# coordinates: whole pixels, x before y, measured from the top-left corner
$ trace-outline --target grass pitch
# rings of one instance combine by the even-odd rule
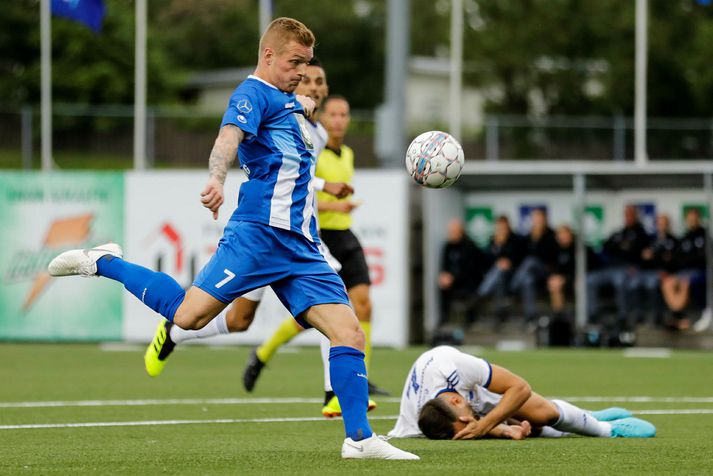
[[[0,472],[7,474],[397,474],[541,474],[545,475],[598,474],[713,474],[713,356],[700,352],[675,352],[665,358],[625,357],[623,351],[551,350],[506,353],[485,349],[478,354],[523,376],[543,395],[565,397],[581,407],[597,409],[613,405],[624,406],[657,425],[658,435],[655,439],[603,439],[587,438],[463,441],[394,440],[396,445],[422,456],[418,462],[342,461],[339,456],[343,432],[341,422],[321,419],[321,363],[316,348],[289,348],[277,355],[266,369],[253,394],[247,394],[240,383],[248,348],[185,346],[176,351],[161,377],[152,379],[144,374],[141,347],[112,351],[97,345],[37,345],[1,344],[0,349]],[[383,434],[392,427],[407,370],[423,348],[412,348],[401,351],[376,349],[373,358],[372,380],[391,391],[394,397],[376,399],[380,406],[372,413],[374,430]]]

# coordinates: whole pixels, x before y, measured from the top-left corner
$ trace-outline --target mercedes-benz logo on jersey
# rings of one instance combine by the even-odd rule
[[[246,114],[251,112],[252,110],[252,106],[250,102],[246,99],[243,99],[237,102],[237,109],[242,112]]]

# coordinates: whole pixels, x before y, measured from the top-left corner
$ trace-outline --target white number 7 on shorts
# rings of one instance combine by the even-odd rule
[[[224,268],[224,272],[227,276],[222,280],[215,284],[215,288],[220,288],[235,277],[235,274],[226,268],[225,270]]]

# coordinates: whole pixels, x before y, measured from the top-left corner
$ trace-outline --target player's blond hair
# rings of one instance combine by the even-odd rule
[[[260,55],[268,47],[273,48],[277,54],[281,53],[284,48],[290,41],[294,41],[303,46],[309,47],[313,47],[315,43],[315,37],[311,30],[298,20],[286,17],[280,17],[271,22],[261,37],[259,45]]]

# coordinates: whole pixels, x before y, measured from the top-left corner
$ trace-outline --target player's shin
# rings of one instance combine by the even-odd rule
[[[558,421],[551,426],[556,429],[564,432],[568,432],[586,436],[603,437],[611,437],[611,425],[606,422],[600,422],[589,413],[563,400],[552,400],[559,410],[560,416]]]
[[[97,275],[121,282],[127,290],[149,307],[171,321],[172,321],[176,311],[185,298],[185,291],[175,280],[165,273],[156,272],[138,265],[130,263],[114,256],[107,255],[100,258],[97,262]]]
[[[363,353],[356,349],[344,346],[331,347],[329,363],[332,388],[339,399],[347,437],[357,441],[368,438],[373,434],[366,416],[368,405],[368,385]]]

